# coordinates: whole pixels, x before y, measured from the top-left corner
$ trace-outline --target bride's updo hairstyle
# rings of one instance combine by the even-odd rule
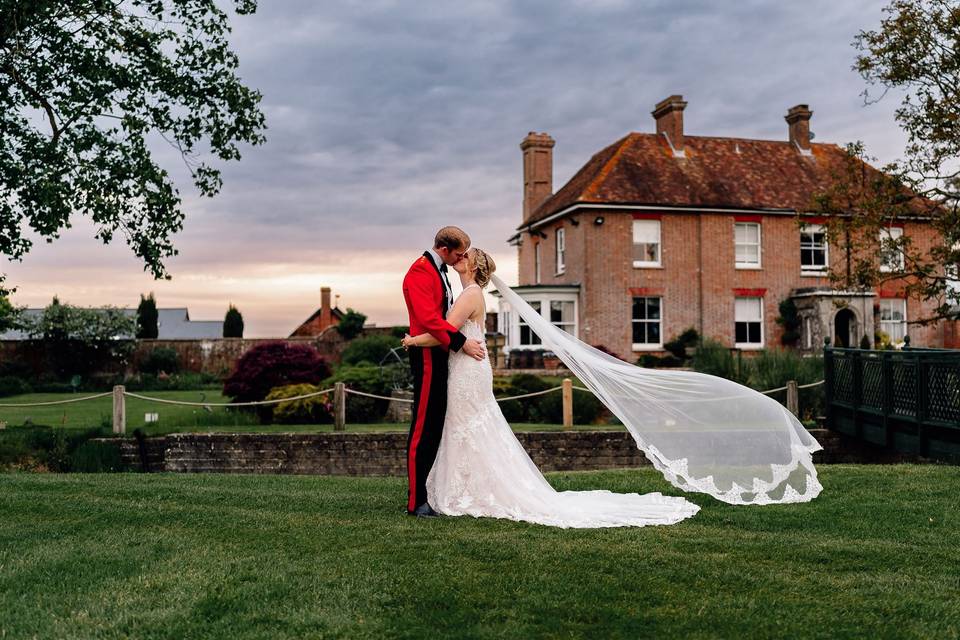
[[[491,275],[495,272],[496,266],[492,257],[481,249],[471,248],[469,251],[469,263],[471,267],[476,269],[475,281],[482,289],[489,283]]]

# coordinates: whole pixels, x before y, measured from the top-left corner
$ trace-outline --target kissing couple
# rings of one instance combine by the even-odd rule
[[[408,445],[408,514],[422,517],[467,515],[511,519],[561,527],[597,527],[672,524],[695,514],[700,508],[682,497],[670,497],[659,494],[618,494],[605,491],[557,492],[544,478],[521,445],[503,415],[493,393],[492,369],[484,345],[485,307],[483,291],[497,268],[490,254],[472,246],[466,233],[457,227],[445,227],[436,234],[433,246],[416,259],[403,280],[403,292],[409,314],[410,334],[402,340],[408,352],[414,383],[414,399]],[[463,291],[454,300],[447,273],[451,269],[458,274]]]

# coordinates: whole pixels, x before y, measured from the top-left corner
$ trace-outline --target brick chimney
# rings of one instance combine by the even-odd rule
[[[526,221],[535,210],[548,198],[552,195],[552,180],[553,176],[552,159],[552,152],[555,142],[547,133],[541,133],[529,132],[520,145],[523,155],[523,178],[524,186],[523,209],[523,220]]]
[[[801,153],[806,152],[811,152],[809,123],[812,113],[807,104],[800,104],[789,109],[785,119],[788,124],[789,132],[789,141],[800,149]]]
[[[321,287],[321,303],[320,326],[321,331],[333,324],[331,301],[331,287]]]
[[[665,134],[674,152],[674,156],[683,157],[684,148],[683,111],[687,104],[680,95],[672,95],[657,103],[652,114],[656,122],[656,130],[658,135]]]

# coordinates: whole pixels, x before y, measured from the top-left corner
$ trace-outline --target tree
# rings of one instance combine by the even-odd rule
[[[11,303],[6,295],[0,293],[0,333],[4,333],[12,329],[16,329],[21,328],[21,322],[20,318],[22,309],[16,307]]]
[[[120,368],[125,366],[134,346],[135,319],[119,308],[85,309],[62,303],[56,296],[39,317],[25,322],[25,330],[31,340],[44,350],[50,368],[55,375],[63,379],[75,374],[85,375],[110,365]]]
[[[337,331],[346,339],[350,340],[357,336],[362,330],[366,319],[365,315],[349,308],[336,326]]]
[[[137,311],[137,324],[136,337],[139,339],[156,339],[158,336],[158,314],[156,302],[152,291],[146,299],[141,293],[140,302]]]
[[[878,101],[891,89],[899,90],[904,96],[894,118],[909,136],[903,158],[876,171],[866,164],[871,161],[860,141],[847,146],[848,163],[835,174],[835,185],[818,195],[816,207],[825,212],[848,214],[828,217],[827,241],[842,248],[842,265],[829,269],[832,281],[854,288],[875,288],[890,280],[903,280],[906,296],[935,303],[934,313],[909,321],[918,325],[960,316],[960,177],[960,48],[960,3],[947,0],[894,0],[884,10],[886,16],[877,30],[861,31],[853,41],[858,53],[854,67],[871,86],[881,89],[879,97],[864,91],[867,104]],[[897,236],[887,231],[894,220],[925,218],[940,237],[929,249],[920,248],[908,235]]]
[[[210,197],[222,187],[220,171],[201,159],[201,154],[225,161],[240,159],[239,143],[262,144],[265,119],[259,108],[261,94],[244,86],[236,74],[238,58],[228,47],[229,17],[216,3],[205,0],[94,0],[73,2],[0,0],[0,241],[0,254],[21,260],[32,244],[22,231],[26,226],[51,243],[75,214],[90,216],[98,226],[97,237],[107,244],[118,231],[155,278],[170,279],[162,260],[177,253],[170,236],[182,228],[181,198],[167,171],[159,166],[148,144],[149,139],[162,138],[180,154],[200,194]],[[256,0],[232,0],[237,15],[255,12]]]
[[[230,304],[224,320],[223,331],[223,337],[228,338],[243,338],[244,322],[241,314],[235,306]]]

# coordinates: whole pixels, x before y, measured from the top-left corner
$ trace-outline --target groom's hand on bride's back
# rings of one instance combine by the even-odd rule
[[[462,348],[463,352],[477,360],[483,360],[486,356],[486,351],[483,343],[475,339],[467,339]]]

